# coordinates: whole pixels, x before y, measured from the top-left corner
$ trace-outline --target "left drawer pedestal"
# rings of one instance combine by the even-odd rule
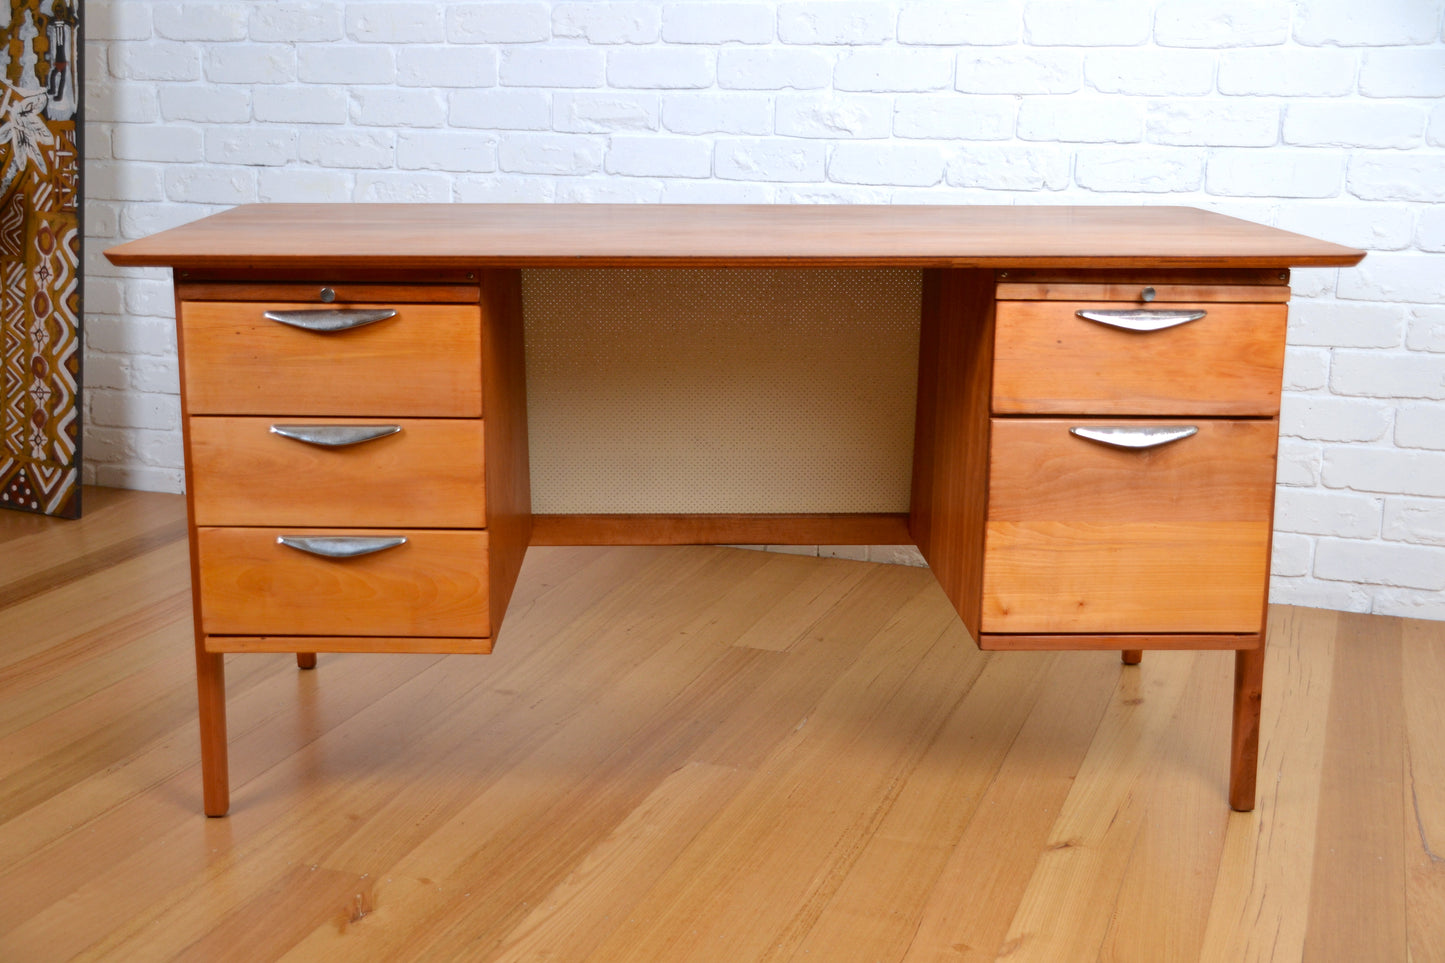
[[[293,652],[302,668],[315,666],[315,653],[489,653],[530,536],[519,271],[483,271],[469,284],[263,284],[214,281],[178,284],[177,300],[206,813],[221,816],[229,810],[223,653]]]

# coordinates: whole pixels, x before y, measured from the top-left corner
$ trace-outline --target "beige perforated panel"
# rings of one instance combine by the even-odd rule
[[[724,269],[552,269],[523,271],[533,507],[536,513],[711,512],[903,512],[909,503],[921,282],[918,270]]]

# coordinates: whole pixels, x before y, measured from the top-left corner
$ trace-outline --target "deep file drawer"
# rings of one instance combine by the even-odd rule
[[[286,528],[199,528],[196,532],[203,632],[212,635],[432,636],[489,636],[488,537],[486,531],[344,530]],[[339,538],[407,539],[405,544],[351,557],[326,557],[278,543],[278,539]]]
[[[982,631],[988,633],[1237,633],[1258,632],[1267,584],[1277,429],[1274,421],[993,419],[992,430],[982,597]],[[1117,429],[1195,433],[1148,449],[1119,448],[1071,433],[1076,428],[1122,442]]]
[[[998,301],[991,410],[997,414],[1083,414],[1116,415],[1272,416],[1278,413],[1287,307],[1280,303],[1178,303],[1147,305],[1124,302]],[[1150,330],[1133,330],[1118,324],[1167,325]],[[1178,320],[1202,312],[1203,316],[1187,321]]]
[[[189,414],[307,415],[421,417],[479,417],[482,413],[480,308],[471,304],[327,305],[293,303],[188,301],[181,304],[181,331],[184,358],[183,375]],[[266,313],[309,312],[319,321],[347,310],[396,311],[392,317],[354,327],[335,330],[310,330],[267,318]]]
[[[272,526],[279,525],[444,528],[485,528],[484,467],[484,422],[473,419],[314,419],[234,417],[192,417],[189,426],[195,522],[202,526]]]

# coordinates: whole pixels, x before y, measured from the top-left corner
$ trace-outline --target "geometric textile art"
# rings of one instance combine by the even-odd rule
[[[80,44],[79,4],[61,0],[0,0],[0,507],[74,518],[80,516],[80,475],[82,327],[81,323]]]

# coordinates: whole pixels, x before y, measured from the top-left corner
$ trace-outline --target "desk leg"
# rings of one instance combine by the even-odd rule
[[[1256,779],[1258,763],[1264,654],[1263,636],[1258,648],[1237,651],[1234,684],[1231,761],[1229,797],[1231,808],[1245,812],[1254,810],[1256,797]]]
[[[225,816],[229,808],[229,791],[224,668],[223,654],[206,652],[197,647],[197,672],[204,807],[207,816]]]
[[[1143,650],[1123,650],[1122,655],[1122,662],[1126,665],[1136,665],[1140,664],[1142,660]]]
[[[313,652],[298,652],[296,655],[298,668],[304,670],[314,669],[317,664],[317,654]]]

